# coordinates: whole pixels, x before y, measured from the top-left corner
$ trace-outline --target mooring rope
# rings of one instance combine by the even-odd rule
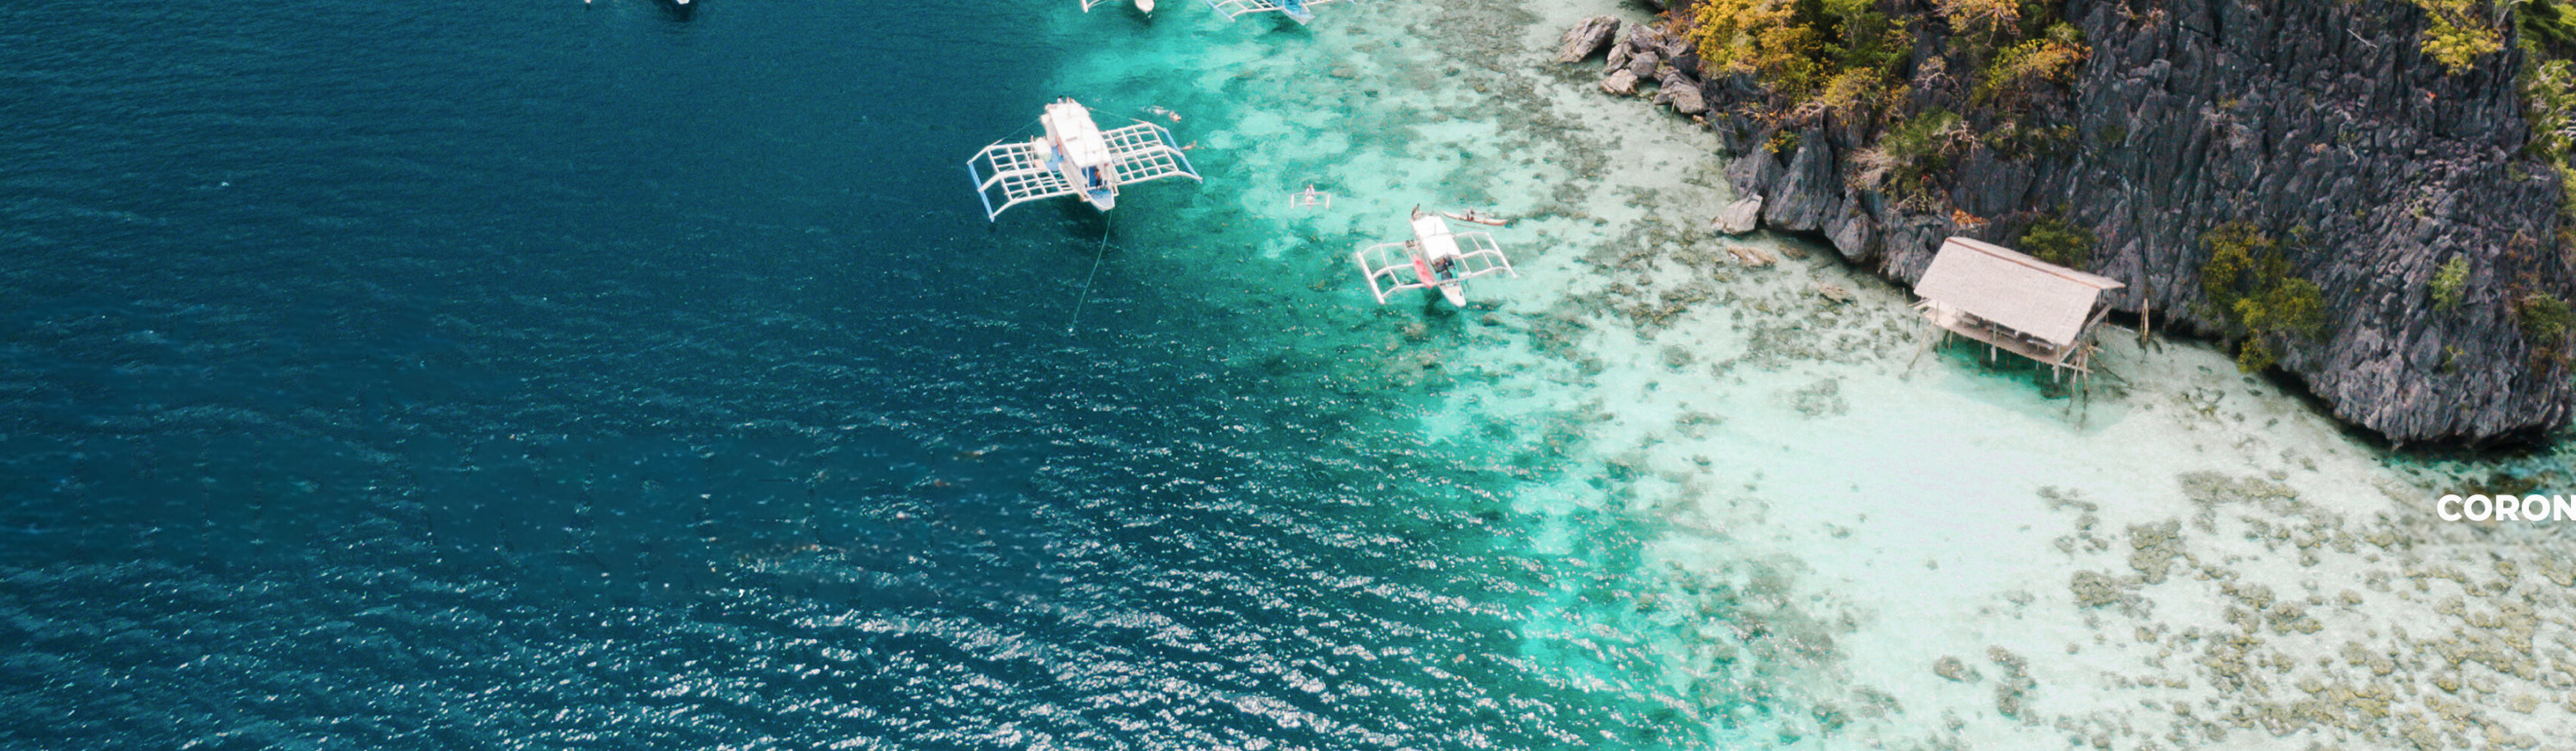
[[[1074,334],[1078,325],[1079,315],[1096,278],[1097,271],[1105,254],[1110,233],[1108,216],[1103,215],[1104,231],[1095,255],[1095,261],[1074,307],[1067,331],[1068,336]]]

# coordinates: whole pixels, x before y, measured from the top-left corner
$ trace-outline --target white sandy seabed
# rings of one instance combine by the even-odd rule
[[[1563,471],[1517,495],[1515,510],[1542,521],[1535,544],[1542,553],[1582,556],[1580,527],[1606,515],[1649,520],[1644,558],[1615,602],[1569,582],[1560,608],[1526,615],[1527,656],[1545,657],[1614,631],[1656,664],[1696,746],[1823,748],[2572,748],[2576,733],[2576,523],[2493,526],[2435,520],[2438,494],[2482,492],[2468,479],[2566,466],[2570,453],[2454,462],[2398,457],[2350,438],[2316,409],[2201,345],[2110,332],[2092,388],[2079,400],[2024,367],[1988,366],[1970,345],[1931,350],[1904,292],[1797,238],[1716,238],[1705,224],[1730,197],[1715,136],[1641,98],[1610,97],[1596,88],[1598,62],[1554,65],[1556,37],[1582,16],[1650,17],[1616,0],[1327,4],[1307,30],[1256,17],[1228,25],[1195,3],[1168,2],[1152,26],[1090,15],[1105,48],[1062,72],[1066,85],[1226,105],[1233,119],[1177,127],[1213,180],[1246,186],[1224,216],[1292,228],[1243,253],[1296,270],[1282,295],[1325,298],[1400,342],[1440,349],[1447,403],[1422,419],[1432,438],[1488,443],[1508,425]],[[1401,239],[1403,211],[1418,204],[1488,209],[1520,220],[1495,232],[1519,266],[1519,279],[1474,283],[1466,333],[1425,331],[1417,304],[1375,306],[1347,262],[1356,238]],[[1338,194],[1331,211],[1292,210],[1282,197],[1309,183]],[[1818,294],[1828,282],[1852,293],[1845,304]]]

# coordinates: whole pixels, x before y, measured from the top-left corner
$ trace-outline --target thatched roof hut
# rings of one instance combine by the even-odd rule
[[[2089,372],[2088,335],[2109,311],[2100,301],[2100,292],[2125,287],[2122,282],[2056,265],[1999,246],[1969,238],[1953,237],[1946,241],[1915,285],[1915,293],[1923,299],[1915,305],[1933,325],[2060,369]]]

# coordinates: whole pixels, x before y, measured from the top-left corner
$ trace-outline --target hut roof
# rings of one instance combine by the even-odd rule
[[[2121,282],[2051,264],[1999,246],[1967,238],[1954,237],[1947,240],[1915,285],[1917,295],[2063,347],[2073,343],[2087,322],[2100,291],[2125,287]]]

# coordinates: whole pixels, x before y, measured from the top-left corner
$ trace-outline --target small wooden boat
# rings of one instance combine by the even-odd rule
[[[1471,209],[1456,213],[1446,212],[1440,212],[1442,216],[1452,219],[1493,226],[1507,226],[1510,220],[1499,217],[1489,213]]]
[[[1301,24],[1309,23],[1314,16],[1310,6],[1326,4],[1342,0],[1206,0],[1211,7],[1231,21],[1243,15],[1262,12],[1277,12]]]

